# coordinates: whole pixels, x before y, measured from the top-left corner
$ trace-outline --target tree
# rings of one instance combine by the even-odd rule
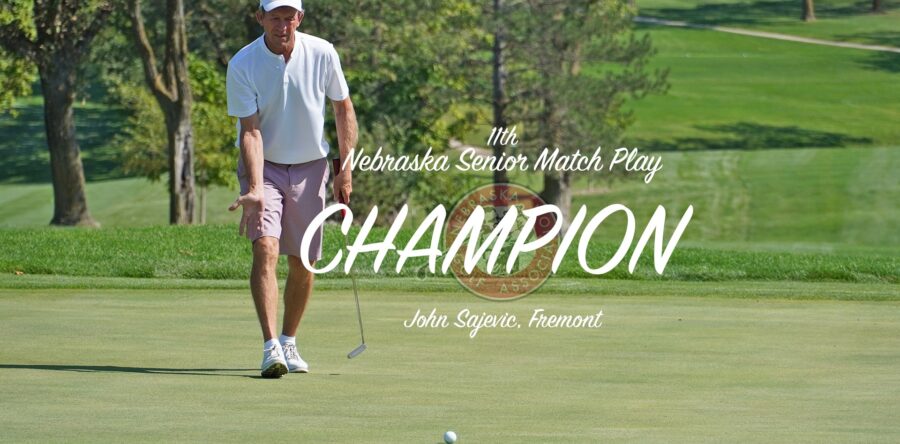
[[[510,77],[511,90],[516,98],[510,105],[512,116],[525,124],[532,150],[559,148],[562,154],[592,149],[598,146],[610,147],[620,143],[623,132],[633,120],[632,114],[623,107],[628,98],[638,99],[652,93],[665,92],[667,71],[649,71],[647,64],[654,53],[649,36],[637,37],[632,28],[633,9],[624,3],[599,0],[544,1],[529,0],[519,7],[507,12],[510,34],[511,59],[527,68],[515,70],[519,73]],[[571,204],[571,172],[544,171],[542,197],[547,202],[558,206],[567,221]]]
[[[235,120],[227,117],[226,79],[224,74],[216,64],[192,57],[190,67],[191,85],[195,101],[192,113],[192,120],[195,124],[196,156],[195,170],[197,183],[200,188],[199,210],[200,224],[206,224],[206,197],[208,188],[213,185],[232,187],[236,187],[237,183],[236,171],[238,150],[234,147],[235,137]]]
[[[192,98],[188,67],[188,54],[183,0],[166,0],[166,24],[165,53],[162,65],[158,67],[155,52],[145,29],[140,0],[129,0],[128,5],[134,33],[133,37],[144,68],[145,81],[153,94],[164,116],[167,135],[168,157],[168,173],[170,201],[170,224],[189,224],[193,222],[195,201],[194,150],[193,130],[191,118]]]
[[[193,100],[192,113],[195,135],[195,176],[199,191],[197,215],[201,225],[206,221],[205,197],[209,186],[220,186],[235,187],[236,181],[237,150],[234,146],[235,128],[233,119],[227,117],[224,73],[219,70],[216,62],[210,62],[191,56],[189,67]],[[152,94],[142,85],[136,86],[126,82],[117,82],[114,92],[131,112],[128,124],[117,142],[122,148],[123,169],[129,174],[137,174],[158,182],[168,170],[167,143],[161,140],[159,135],[166,131],[164,117]]]
[[[875,13],[884,13],[882,1],[880,0],[873,0],[872,3],[872,12]]]
[[[88,51],[92,41],[102,28],[112,9],[111,1],[47,0],[15,0],[6,2],[0,7],[0,46],[21,59],[33,62],[38,70],[44,102],[45,125],[50,156],[54,195],[54,214],[50,223],[54,225],[98,225],[91,216],[86,201],[84,172],[76,136],[73,106],[75,97],[78,67]]]
[[[802,19],[807,22],[816,21],[815,13],[814,0],[802,0],[803,14]]]

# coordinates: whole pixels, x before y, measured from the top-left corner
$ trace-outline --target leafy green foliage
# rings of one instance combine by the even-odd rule
[[[236,186],[237,151],[234,146],[235,131],[235,120],[227,115],[227,103],[225,91],[225,75],[211,62],[206,61],[192,56],[189,67],[194,101],[192,111],[195,142],[195,167],[197,184],[203,188],[211,185]]]
[[[478,55],[477,48],[486,36],[480,26],[479,9],[470,2],[460,0],[411,2],[400,0],[373,1],[365,0],[326,2],[312,0],[304,3],[307,12],[300,29],[333,42],[341,57],[360,125],[360,146],[371,152],[382,146],[385,153],[398,154],[422,153],[431,147],[438,153],[447,149],[450,137],[460,137],[474,120],[462,105],[471,100],[468,87],[471,77],[470,69]],[[359,173],[354,175],[353,207],[364,212],[376,205],[387,211],[395,211],[414,194],[435,186],[439,189],[453,187],[456,179],[453,175],[433,175],[424,181],[421,173]],[[333,124],[329,123],[326,129],[333,131]]]
[[[118,141],[122,150],[122,167],[125,174],[144,176],[154,181],[158,181],[167,170],[167,153],[166,130],[163,115],[151,93],[143,86],[122,83],[117,86],[115,91],[116,95],[123,97],[123,103],[132,113]]]
[[[632,113],[623,107],[627,100],[666,90],[666,71],[649,71],[647,64],[654,53],[649,36],[637,37],[633,31],[633,12],[625,3],[596,0],[581,0],[562,2],[548,2],[529,0],[510,5],[507,12],[512,70],[520,73],[510,75],[510,88],[516,96],[510,105],[511,119],[524,123],[526,146],[536,149],[559,147],[564,153],[599,145],[611,146],[619,143],[623,132],[633,120]]]
[[[22,31],[27,38],[34,39],[36,35],[36,31],[33,18],[33,14],[34,0],[6,0],[0,6],[0,26],[9,26]]]
[[[0,45],[0,114],[7,113],[15,115],[15,111],[12,107],[13,103],[17,98],[25,96],[31,92],[31,84],[36,80],[36,67],[16,52],[5,49],[4,45]],[[12,29],[24,31],[26,37],[34,38],[34,24],[31,18],[31,1],[23,0],[10,0],[0,7],[0,27],[8,27]]]
[[[31,92],[31,86],[36,77],[36,70],[34,65],[23,59],[17,58],[0,49],[0,113],[9,112],[15,115],[15,111],[12,107],[13,102],[19,97],[25,96]]]
[[[262,30],[256,21],[255,14],[258,9],[259,2],[244,0],[200,0],[188,2],[185,6],[187,11],[186,17],[188,30],[188,43],[192,53],[208,61],[215,62],[224,69],[233,54],[262,34]]]
[[[192,109],[192,120],[194,128],[195,152],[195,172],[198,185],[205,187],[212,185],[233,186],[237,183],[235,175],[237,156],[234,147],[234,121],[227,116],[224,74],[211,63],[192,56],[189,66],[194,101]],[[126,173],[144,176],[157,181],[168,171],[167,143],[164,117],[151,93],[143,85],[120,82],[117,86],[117,95],[125,100],[126,107],[132,112],[128,125],[120,138],[122,149],[123,167]]]

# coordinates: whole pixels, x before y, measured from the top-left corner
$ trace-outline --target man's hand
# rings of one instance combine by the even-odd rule
[[[333,195],[336,202],[347,204],[350,204],[350,196],[352,192],[352,177],[349,169],[345,169],[336,175],[333,182]]]
[[[251,191],[238,197],[229,207],[229,211],[234,211],[239,207],[243,207],[242,217],[240,222],[239,231],[240,235],[243,235],[250,230],[251,225],[256,228],[257,232],[261,232],[262,228],[264,212],[264,194],[260,191]]]

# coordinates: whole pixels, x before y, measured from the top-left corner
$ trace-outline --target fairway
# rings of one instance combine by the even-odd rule
[[[351,292],[339,289],[316,292],[301,329],[299,345],[313,372],[272,381],[258,379],[259,335],[249,296],[242,290],[74,290],[68,289],[0,290],[0,428],[6,441],[240,441],[289,440],[299,442],[438,442],[445,430],[456,430],[462,442],[602,442],[614,441],[697,442],[810,442],[837,441],[896,442],[900,437],[900,324],[900,297],[895,286],[858,284],[682,283],[615,282],[593,294],[562,294],[543,291],[517,302],[501,304],[482,301],[461,291],[388,293],[362,289],[369,350],[351,362],[344,357],[358,342]],[[471,340],[466,329],[405,329],[402,325],[416,310],[449,313],[452,322],[459,310],[518,315],[522,329],[483,329]],[[526,323],[536,307],[557,314],[591,314],[603,309],[603,326],[598,329],[532,329]],[[877,293],[885,302],[835,301],[846,292]],[[764,298],[729,297],[750,292]]]
[[[779,0],[715,0],[711,1],[687,0],[644,0],[638,3],[640,15],[699,23],[768,31],[833,40],[898,46],[897,31],[897,21],[900,17],[900,3],[896,0],[881,0],[883,13],[871,14],[872,1],[818,0],[814,1],[817,20],[811,23],[800,20],[801,3]]]

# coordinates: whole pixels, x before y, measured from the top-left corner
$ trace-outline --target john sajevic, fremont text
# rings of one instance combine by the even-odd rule
[[[542,308],[536,308],[532,310],[528,322],[520,323],[516,315],[508,312],[500,314],[494,314],[485,312],[477,313],[465,308],[457,312],[455,318],[451,321],[448,314],[439,313],[436,307],[425,313],[419,308],[411,318],[403,322],[403,326],[408,329],[415,328],[434,328],[441,329],[451,327],[469,329],[469,338],[475,338],[481,328],[521,329],[523,325],[527,328],[540,329],[574,328],[585,329],[595,329],[602,327],[603,310],[592,313],[578,314],[564,314],[548,313]]]

